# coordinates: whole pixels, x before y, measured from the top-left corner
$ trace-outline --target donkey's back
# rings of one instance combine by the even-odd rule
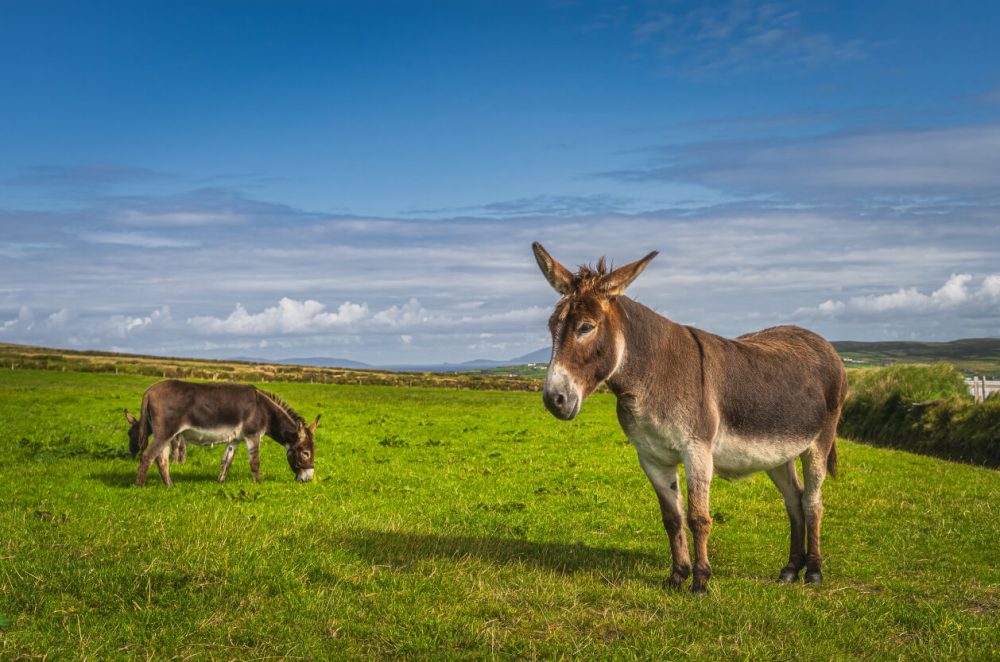
[[[843,363],[833,346],[819,335],[797,326],[778,326],[743,335],[722,345],[727,378],[723,382],[730,413],[735,416],[738,408],[740,420],[751,426],[760,416],[779,414],[789,432],[814,430],[839,411],[846,395],[847,378]],[[769,426],[771,433],[781,431]]]
[[[718,473],[734,477],[758,470],[770,469],[781,461],[798,456],[807,448],[817,443],[824,459],[833,453],[834,435],[847,388],[846,372],[838,355],[830,343],[814,333],[796,326],[779,326],[748,334],[730,340],[692,329],[704,349],[707,378],[705,388],[717,408],[718,426],[715,449]],[[728,458],[727,448],[736,458]]]

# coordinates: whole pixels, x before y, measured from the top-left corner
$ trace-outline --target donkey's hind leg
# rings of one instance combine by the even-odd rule
[[[222,459],[221,470],[218,479],[218,483],[224,483],[226,479],[229,469],[232,463],[235,452],[236,442],[228,443]]]
[[[767,473],[783,496],[786,509],[790,523],[790,548],[788,564],[780,571],[779,581],[785,583],[793,583],[798,581],[798,574],[806,563],[805,540],[805,517],[803,511],[802,501],[803,489],[797,473],[794,459],[785,464],[770,470]]]
[[[805,487],[802,497],[802,506],[806,524],[807,544],[805,583],[822,584],[822,558],[820,544],[820,534],[823,511],[822,494],[822,487],[827,471],[827,459],[833,440],[834,431],[822,433],[819,439],[801,455]]]

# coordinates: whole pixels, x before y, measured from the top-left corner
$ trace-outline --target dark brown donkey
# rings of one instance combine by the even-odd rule
[[[821,583],[820,531],[822,511],[821,488],[827,473],[836,470],[835,433],[847,387],[846,373],[835,349],[814,333],[792,326],[770,328],[731,340],[671,321],[622,294],[657,253],[609,272],[602,257],[595,270],[584,266],[575,274],[553,259],[539,243],[532,244],[539,267],[551,285],[562,295],[549,322],[554,346],[542,397],[546,406],[555,417],[568,421],[577,415],[584,399],[605,381],[617,398],[617,417],[656,493],[671,547],[673,566],[669,584],[680,587],[692,571],[684,528],[685,515],[678,483],[678,465],[684,463],[688,496],[687,519],[694,540],[695,558],[692,592],[705,593],[711,572],[706,546],[710,530],[709,489],[713,474],[730,479],[765,470],[782,494],[791,525],[790,556],[778,579],[783,582],[796,582],[801,569],[806,566],[805,582]],[[796,471],[796,457],[802,458],[804,489]]]
[[[226,443],[227,447],[218,481],[224,481],[233,458],[236,443],[241,439],[245,440],[254,481],[259,481],[259,443],[265,434],[285,447],[288,463],[298,481],[307,482],[313,478],[314,433],[320,417],[307,426],[303,418],[277,396],[250,385],[227,383],[195,383],[168,379],[151,386],[143,396],[140,418],[133,428],[138,447],[142,452],[135,484],[144,485],[150,464],[155,460],[165,485],[172,485],[169,473],[170,441],[182,434],[187,442],[197,444]],[[146,447],[149,434],[153,435],[153,442]]]

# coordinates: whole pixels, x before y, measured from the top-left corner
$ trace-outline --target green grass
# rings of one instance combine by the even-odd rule
[[[165,489],[152,471],[147,489],[132,488],[136,464],[122,455],[126,442],[122,407],[136,407],[149,377],[3,370],[0,381],[0,658],[187,658],[502,657],[842,659],[997,659],[1000,655],[1000,480],[994,471],[840,441],[841,478],[826,484],[824,586],[783,586],[773,582],[787,554],[787,523],[780,497],[765,476],[713,484],[712,580],[707,598],[662,590],[669,556],[654,496],[616,422],[612,396],[596,394],[573,423],[559,423],[546,413],[536,393],[268,383],[306,417],[324,414],[317,438],[316,482],[296,484],[277,443],[264,441],[261,484],[253,484],[242,449],[224,487],[214,483],[222,448],[190,450],[188,464],[173,467],[174,489]]]
[[[547,372],[547,364],[536,364],[522,364],[489,368],[476,371],[480,374],[510,377],[526,377],[544,380]]]

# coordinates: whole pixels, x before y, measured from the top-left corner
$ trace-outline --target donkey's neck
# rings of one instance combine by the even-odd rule
[[[683,377],[677,372],[690,364],[690,352],[695,341],[689,329],[670,320],[638,302],[622,296],[617,301],[625,347],[623,358],[617,369],[605,382],[617,397],[642,398],[665,386],[676,377]]]
[[[298,437],[298,425],[291,414],[262,392],[258,392],[258,397],[268,412],[268,420],[266,434],[279,443],[286,446],[295,443]]]

